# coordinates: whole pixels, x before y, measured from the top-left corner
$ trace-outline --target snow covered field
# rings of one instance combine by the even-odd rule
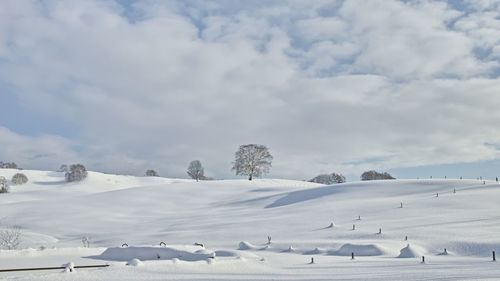
[[[500,249],[500,185],[494,182],[473,180],[405,180],[357,182],[328,186],[298,181],[266,179],[250,181],[232,180],[196,182],[191,180],[109,175],[91,171],[85,181],[78,183],[66,183],[62,173],[39,171],[23,171],[31,181],[27,185],[13,186],[10,194],[0,194],[1,226],[18,225],[23,229],[22,250],[0,250],[0,269],[29,267],[56,266],[73,261],[76,265],[111,264],[105,269],[79,269],[72,273],[61,273],[60,270],[0,273],[0,279],[7,280],[370,280],[499,280],[500,264],[491,261],[491,251]],[[9,178],[18,171],[2,169],[0,175]],[[90,237],[90,248],[82,248],[82,236]],[[421,255],[426,256],[426,264],[421,263]],[[134,257],[141,260],[127,265]],[[193,245],[201,242],[205,247]],[[351,261],[352,251],[356,257]]]

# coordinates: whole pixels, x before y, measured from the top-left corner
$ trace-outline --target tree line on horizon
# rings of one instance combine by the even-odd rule
[[[260,177],[265,174],[269,173],[272,163],[273,157],[265,145],[255,144],[248,144],[244,145],[240,145],[238,150],[235,153],[235,160],[233,161],[231,170],[237,175],[248,176],[249,181],[256,177]],[[75,182],[80,181],[86,178],[88,174],[86,167],[82,164],[76,164],[68,165],[64,164],[56,171],[65,173],[65,178],[67,182]],[[187,175],[196,181],[203,180],[213,180],[213,178],[204,175],[204,169],[200,160],[194,160],[189,163],[187,170]],[[341,174],[336,172],[328,174],[320,174],[307,181],[311,182],[325,184],[333,184],[346,182],[346,178]],[[363,173],[360,178],[362,181],[373,180],[379,180],[396,179],[387,172],[382,173],[372,170]],[[0,168],[7,168],[18,169],[18,167],[14,162],[8,163],[0,162]],[[158,177],[159,175],[154,169],[149,169],[145,172],[145,176]]]

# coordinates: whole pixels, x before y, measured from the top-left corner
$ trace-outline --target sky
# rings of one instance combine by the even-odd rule
[[[13,161],[23,168],[52,170],[64,163],[83,163],[90,170],[122,174],[142,175],[148,169],[156,169],[161,176],[185,178],[189,161],[197,159],[203,163],[206,175],[218,178],[236,178],[230,167],[239,145],[253,143],[267,145],[274,159],[269,178],[309,179],[320,173],[339,172],[355,180],[365,170],[389,171],[400,177],[448,176],[495,177],[500,171],[500,0],[453,1],[282,1],[134,1],[130,0],[100,1],[5,0],[0,3],[0,161]]]

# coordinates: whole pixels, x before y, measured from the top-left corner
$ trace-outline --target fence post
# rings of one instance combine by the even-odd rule
[[[496,255],[495,251],[492,251],[492,255],[493,261],[496,261]]]

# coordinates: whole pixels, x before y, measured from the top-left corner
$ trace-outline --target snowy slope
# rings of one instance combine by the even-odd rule
[[[64,183],[62,173],[36,171],[23,171],[31,181],[25,185],[12,187],[12,194],[0,194],[1,225],[20,225],[24,230],[23,248],[57,247],[49,250],[0,251],[0,264],[13,266],[26,264],[26,255],[42,263],[62,263],[71,259],[81,263],[113,263],[111,268],[91,271],[98,275],[78,273],[82,280],[110,280],[112,271],[122,278],[159,280],[162,273],[169,273],[179,279],[184,277],[198,279],[210,278],[232,280],[231,274],[238,274],[235,278],[259,280],[273,278],[280,280],[299,279],[314,276],[318,279],[332,279],[332,272],[344,272],[344,279],[398,280],[402,271],[413,272],[414,279],[443,278],[452,269],[460,268],[450,280],[463,279],[483,279],[500,275],[500,266],[489,262],[491,251],[500,249],[500,185],[494,182],[471,180],[405,180],[357,182],[328,186],[299,181],[267,179],[194,182],[189,180],[109,175],[91,172],[86,180],[80,183]],[[204,257],[199,260],[186,261],[173,258],[172,250],[159,261],[145,261],[144,266],[133,270],[114,259],[98,258],[107,248],[119,247],[123,244],[145,246],[144,256],[158,255],[158,244],[163,241],[175,250],[197,242],[204,244],[208,251],[196,253],[195,249],[186,254]],[[4,274],[0,277],[45,277],[52,280],[60,275],[53,273]],[[82,236],[90,236],[92,249],[80,249]],[[0,176],[11,177],[16,170],[0,170]],[[206,263],[204,255],[219,253],[213,261]],[[423,271],[420,262],[420,255],[426,255],[427,262]],[[352,252],[357,256],[355,261],[349,260]],[[271,244],[267,245],[267,236],[273,237]],[[312,256],[317,263],[307,265]],[[446,247],[448,255],[441,255]]]

